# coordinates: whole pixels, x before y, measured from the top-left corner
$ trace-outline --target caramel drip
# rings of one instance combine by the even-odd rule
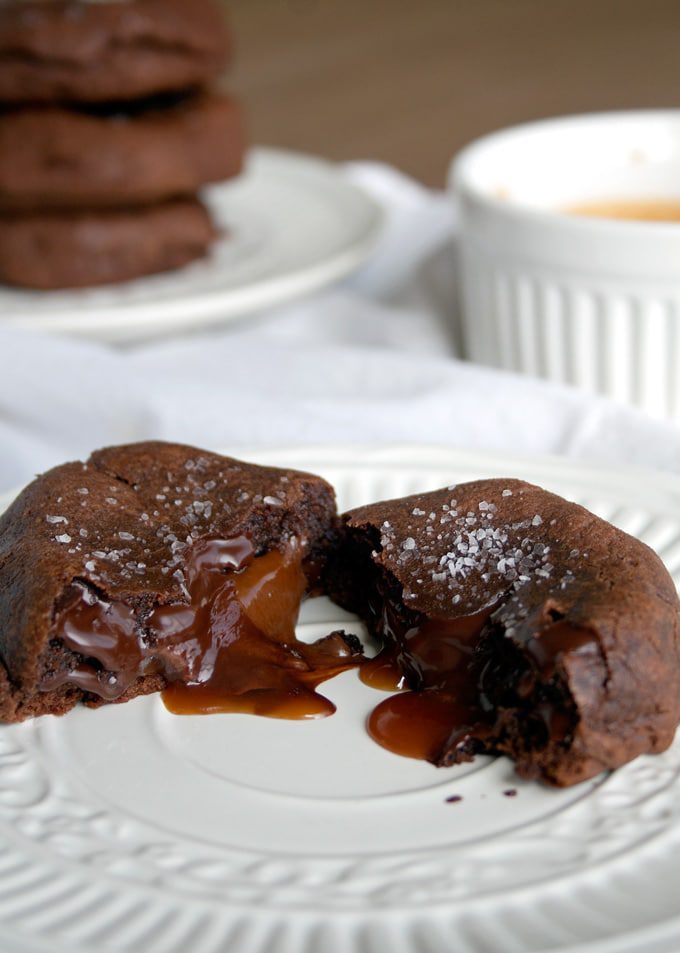
[[[406,691],[386,699],[376,706],[368,718],[367,731],[376,742],[394,753],[413,758],[436,761],[455,734],[458,745],[469,737],[474,728],[483,718],[470,672],[470,662],[481,631],[498,604],[494,604],[475,614],[454,619],[425,619],[418,624],[399,632],[396,612],[383,610],[382,620],[389,620],[388,643],[376,657],[362,665],[361,678],[372,687],[402,687],[405,681],[415,690]]]
[[[383,649],[373,658],[362,662],[360,674],[362,681],[374,688],[391,691],[403,689],[407,684],[414,688],[443,687],[441,681],[467,664],[482,627],[497,606],[497,602],[475,614],[454,619],[424,619],[416,625],[408,626],[391,604],[389,598],[382,596],[382,603],[379,609],[373,608],[378,630],[384,641]]]
[[[295,625],[299,606],[306,584],[299,559],[273,551],[254,560],[242,571],[226,575],[215,571],[200,548],[201,571],[188,573],[191,612],[174,607],[156,609],[149,621],[151,628],[162,635],[171,630],[175,640],[173,651],[186,660],[187,678],[173,683],[163,692],[163,700],[169,710],[179,714],[238,712],[294,719],[321,717],[334,713],[335,705],[314,691],[318,684],[352,664],[351,653],[341,638],[332,636],[314,645],[304,645],[295,638]]]
[[[382,605],[378,620],[387,644],[376,657],[362,664],[361,678],[370,686],[395,690],[406,681],[412,690],[393,695],[378,704],[367,720],[367,731],[376,742],[396,754],[446,764],[468,759],[493,736],[499,684],[510,677],[514,705],[520,705],[534,693],[538,682],[552,677],[564,654],[597,651],[596,635],[590,630],[562,620],[550,621],[521,640],[522,654],[516,657],[516,672],[493,657],[483,666],[474,654],[484,627],[498,606],[497,602],[478,613],[455,619],[425,619],[410,628],[402,621],[395,606]],[[532,719],[542,722],[545,739],[558,740],[565,737],[570,727],[569,717],[545,699],[532,704]]]
[[[87,692],[92,692],[107,700],[113,700],[121,695],[129,686],[136,676],[133,672],[143,673],[145,665],[143,649],[136,636],[137,624],[133,611],[122,603],[104,603],[88,590],[79,586],[76,591],[76,601],[59,616],[54,636],[75,653],[97,660],[103,668],[84,662],[68,672],[56,674],[42,681],[41,690],[54,689],[67,682],[73,684]]]
[[[359,672],[361,680],[370,687],[384,691],[402,691],[406,686],[405,677],[398,664],[397,653],[392,646],[386,646],[374,657],[366,660],[361,664]]]
[[[314,690],[321,682],[358,663],[360,657],[337,632],[310,645],[298,641],[294,635],[298,611],[306,586],[299,549],[293,541],[284,553],[272,551],[256,558],[249,540],[242,536],[232,540],[202,539],[193,546],[184,569],[188,602],[156,607],[141,627],[132,609],[123,603],[104,601],[82,586],[76,601],[59,614],[55,634],[66,646],[87,660],[42,682],[44,691],[69,683],[109,700],[117,698],[142,674],[160,673],[168,683],[162,697],[168,710],[179,713],[245,712],[283,718],[315,718],[332,714],[335,705]]]
[[[367,722],[368,733],[378,744],[399,755],[430,761],[438,761],[443,750],[449,747],[453,736],[457,735],[456,744],[460,744],[474,735],[476,727],[482,716],[480,711],[468,703],[458,701],[453,695],[434,689],[419,692],[409,691],[389,697],[379,704],[371,713]]]

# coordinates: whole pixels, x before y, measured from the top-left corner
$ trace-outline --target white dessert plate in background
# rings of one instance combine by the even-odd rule
[[[473,764],[444,769],[392,755],[371,742],[364,729],[365,715],[384,696],[362,684],[352,671],[321,686],[339,707],[333,718],[311,722],[288,722],[237,715],[178,717],[168,714],[158,697],[0,728],[0,947],[4,953],[454,953],[670,953],[680,949],[680,739],[664,755],[640,758],[616,772],[563,791],[517,780],[507,759],[478,758]],[[680,482],[673,477],[590,468],[554,459],[524,459],[415,447],[369,450],[347,447],[251,453],[251,460],[318,471],[335,484],[342,508],[484,476],[524,476],[581,503],[654,546],[680,584]],[[304,606],[299,633],[311,639],[338,627],[362,633],[355,620],[322,598]]]
[[[208,188],[203,195],[225,237],[217,242],[206,259],[173,272],[95,289],[43,292],[0,288],[0,326],[72,334],[112,343],[129,343],[175,332],[183,332],[223,323],[298,298],[346,275],[360,265],[372,250],[382,219],[381,208],[328,161],[285,151],[260,148],[251,151],[245,174],[237,180]]]

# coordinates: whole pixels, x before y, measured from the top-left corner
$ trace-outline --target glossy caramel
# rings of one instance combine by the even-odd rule
[[[100,666],[84,661],[67,672],[54,675],[43,681],[42,690],[51,690],[65,683],[73,684],[85,691],[94,693],[107,700],[113,700],[121,695],[129,686],[136,676],[134,672],[145,667],[144,654],[136,636],[137,626],[133,611],[122,603],[106,603],[106,610],[102,612],[102,601],[82,585],[73,588],[71,605],[58,616],[55,635],[69,650],[100,662]]]
[[[340,634],[335,633],[310,645],[296,640],[295,631],[298,609],[306,587],[299,548],[293,540],[284,552],[273,551],[256,557],[251,543],[245,536],[229,540],[205,539],[195,542],[183,570],[187,601],[155,608],[141,624],[131,608],[120,602],[108,602],[81,584],[75,587],[73,598],[57,619],[55,635],[69,648],[84,658],[68,670],[45,680],[42,687],[46,690],[71,683],[110,701],[120,696],[141,674],[161,674],[168,684],[162,696],[167,708],[175,713],[198,714],[221,712],[244,712],[282,718],[315,718],[332,714],[335,705],[314,690],[321,682],[358,663],[359,659]]]
[[[565,654],[598,652],[598,644],[594,631],[548,615],[521,640],[514,656],[502,659],[493,652],[485,662],[476,653],[483,632],[498,605],[498,601],[475,614],[452,619],[424,618],[411,625],[400,615],[397,605],[388,605],[386,597],[380,594],[384,601],[376,615],[386,645],[375,658],[362,664],[361,677],[370,686],[391,690],[406,685],[412,689],[392,695],[378,704],[368,718],[367,729],[371,737],[382,746],[399,755],[445,764],[468,759],[493,736],[499,685],[510,685],[515,706],[532,695],[533,731],[540,722],[546,739],[558,740],[567,736],[572,727],[569,714],[535,692],[538,685],[552,678]]]
[[[680,222],[680,201],[672,199],[656,199],[654,200],[614,200],[580,203],[567,206],[562,210],[570,215],[610,219],[638,221],[664,222],[669,223]]]
[[[442,751],[451,743],[459,743],[468,739],[484,717],[480,708],[474,680],[470,672],[470,662],[482,629],[495,608],[494,604],[475,614],[454,619],[423,619],[419,624],[404,628],[399,624],[396,612],[382,610],[383,623],[389,619],[388,642],[379,655],[361,665],[361,678],[370,686],[392,690],[407,683],[417,691],[406,691],[386,699],[377,705],[368,718],[367,731],[376,742],[394,753],[413,758],[436,761]]]
[[[364,683],[373,688],[384,691],[400,691],[406,688],[406,679],[398,664],[396,654],[393,647],[389,646],[384,648],[373,657],[365,660],[361,665],[359,670],[360,678]]]
[[[463,729],[476,723],[477,719],[472,717],[472,709],[468,702],[458,702],[453,696],[433,689],[418,692],[410,691],[391,696],[380,703],[371,713],[367,722],[368,733],[377,743],[396,754],[417,759],[436,761],[454,731]]]

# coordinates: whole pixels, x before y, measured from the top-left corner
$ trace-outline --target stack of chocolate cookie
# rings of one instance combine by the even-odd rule
[[[203,185],[235,176],[240,172],[245,148],[244,122],[237,102],[209,87],[231,59],[229,36],[217,0],[5,0],[0,10],[0,282],[43,290],[104,284],[177,268],[205,254],[217,231],[196,193]]]

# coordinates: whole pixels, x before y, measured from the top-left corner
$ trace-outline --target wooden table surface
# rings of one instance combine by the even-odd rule
[[[460,146],[482,133],[504,125],[548,115],[602,109],[677,105],[680,99],[680,0],[373,0],[228,0],[227,7],[238,42],[237,63],[227,83],[241,94],[247,106],[253,142],[307,151],[338,159],[377,159],[387,161],[437,187],[444,183],[449,158]]]

